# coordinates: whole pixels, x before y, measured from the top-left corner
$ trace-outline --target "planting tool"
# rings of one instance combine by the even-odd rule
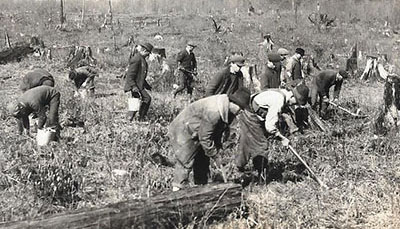
[[[354,113],[347,109],[342,107],[339,105],[331,101],[329,101],[329,105],[330,104],[336,107],[341,110],[346,112],[354,117],[362,118],[366,118],[368,116],[366,115],[361,115],[359,114],[361,110],[359,109],[358,108],[356,113]]]
[[[317,181],[318,184],[324,188],[328,188],[316,175],[313,171],[308,165],[305,161],[296,151],[290,144],[288,147],[292,153],[296,156],[307,169],[311,174],[313,178]]]

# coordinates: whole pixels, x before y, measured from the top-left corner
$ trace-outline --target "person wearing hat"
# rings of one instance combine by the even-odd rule
[[[180,81],[180,85],[179,86],[174,92],[174,96],[175,98],[177,94],[181,92],[186,88],[187,92],[190,96],[191,98],[192,94],[193,88],[192,84],[194,76],[197,75],[197,64],[195,55],[193,51],[196,46],[193,41],[188,41],[185,49],[178,53],[177,58],[177,63],[179,72],[178,73]]]
[[[243,75],[241,71],[241,67],[245,66],[245,58],[240,55],[235,55],[229,58],[229,65],[219,72],[216,76],[211,79],[206,88],[206,96],[209,96],[219,94],[228,94],[228,95],[233,93],[241,87],[243,87]]]
[[[23,78],[21,83],[20,88],[23,92],[27,91],[27,90],[38,86],[45,85],[52,87],[54,87],[55,82],[53,76],[47,71],[43,69],[35,69],[35,70],[28,72]]]
[[[240,134],[238,149],[238,154],[235,160],[236,167],[240,171],[244,171],[244,168],[250,159],[260,155],[265,157],[265,154],[269,148],[271,138],[280,140],[283,146],[288,147],[290,140],[281,133],[278,127],[280,117],[285,118],[282,114],[288,106],[300,105],[304,106],[307,102],[309,90],[303,83],[291,90],[283,89],[270,89],[251,95],[250,100],[250,110],[245,110],[239,118]]]
[[[280,87],[284,87],[285,85],[285,79],[287,79],[288,78],[286,68],[288,61],[288,60],[287,56],[289,55],[289,51],[287,49],[283,48],[279,48],[277,51],[277,54],[280,55],[281,59],[281,72],[280,79],[281,83]]]
[[[348,73],[343,69],[338,71],[330,70],[326,70],[322,71],[312,79],[311,90],[311,105],[316,111],[318,106],[319,107],[318,111],[321,117],[326,118],[326,114],[327,108],[329,104],[330,98],[329,91],[332,86],[334,86],[333,98],[333,102],[337,103],[342,86],[343,80],[348,78]]]
[[[126,73],[125,81],[124,92],[130,92],[133,98],[141,98],[141,105],[139,109],[139,121],[144,122],[151,102],[151,97],[147,90],[151,90],[151,86],[147,83],[146,79],[148,71],[148,65],[145,58],[149,56],[154,46],[149,43],[145,43],[138,46],[136,54],[131,58],[128,69]],[[136,115],[136,111],[128,111],[128,118],[131,122]]]
[[[286,67],[286,77],[284,80],[285,83],[287,83],[291,81],[302,81],[304,77],[303,74],[302,70],[301,59],[304,55],[305,54],[305,50],[301,48],[296,48],[295,53],[292,57],[289,58]]]
[[[275,53],[271,53],[269,54],[268,55],[268,59],[265,70],[264,71],[260,76],[261,90],[264,90],[270,88],[279,88],[281,84],[281,56]]]
[[[259,44],[260,47],[258,56],[261,61],[261,65],[264,68],[267,63],[268,59],[267,55],[272,51],[274,44],[274,42],[273,42],[270,34],[267,34],[263,36],[263,41],[260,43]],[[263,69],[264,72],[265,69]]]
[[[172,184],[174,192],[181,189],[188,183],[189,174],[193,170],[194,184],[206,184],[208,180],[210,157],[217,160],[217,156],[222,146],[221,140],[223,132],[227,129],[237,115],[244,109],[248,109],[250,93],[248,89],[244,88],[240,88],[230,95],[225,94],[215,95],[200,99],[192,103],[187,107],[170,123],[168,134],[175,158],[175,170]]]
[[[59,123],[59,114],[60,94],[57,90],[49,86],[44,85],[35,87],[24,92],[21,97],[18,98],[16,102],[13,102],[8,105],[8,109],[12,116],[17,117],[18,132],[22,135],[24,128],[29,135],[30,123],[29,125],[29,116],[32,113],[36,114],[39,119],[38,124],[38,128],[42,129],[46,123],[47,119],[47,126],[51,127],[55,127],[58,131]],[[49,114],[46,118],[46,109],[47,105],[49,108]]]
[[[95,68],[91,67],[92,66],[84,65],[86,66],[81,66],[75,69],[71,69],[69,73],[69,79],[72,80],[77,91],[82,88],[90,90],[89,91],[89,95],[94,95],[95,90],[94,79],[94,78],[99,75]]]

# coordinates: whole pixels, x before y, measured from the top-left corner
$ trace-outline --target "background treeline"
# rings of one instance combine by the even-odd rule
[[[346,20],[355,18],[363,21],[376,20],[385,20],[393,24],[400,23],[400,0],[342,0],[338,1],[332,0],[253,0],[155,0],[112,0],[113,11],[116,13],[143,14],[151,14],[158,13],[162,14],[173,13],[181,13],[188,14],[193,13],[212,14],[223,11],[240,12],[247,11],[251,5],[254,8],[256,13],[263,13],[274,12],[278,9],[281,11],[290,9],[293,10],[297,7],[299,16],[306,16],[311,12],[316,11],[318,2],[322,13],[326,13]],[[0,3],[0,8],[3,12],[17,10],[32,11],[49,15],[56,14],[59,9],[60,0],[2,0]],[[66,12],[79,13],[82,9],[84,4],[87,12],[100,13],[106,13],[108,9],[108,0],[64,0]]]

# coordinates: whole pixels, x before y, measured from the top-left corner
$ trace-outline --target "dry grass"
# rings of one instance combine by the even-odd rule
[[[216,20],[224,27],[235,25],[231,33],[215,34],[207,15],[178,15],[165,20],[165,26],[151,25],[144,27],[124,21],[117,37],[119,52],[93,53],[100,63],[100,76],[96,81],[98,97],[84,105],[72,97],[72,85],[67,81],[66,58],[67,50],[63,48],[54,48],[54,61],[44,61],[28,58],[19,63],[9,63],[0,69],[0,87],[4,99],[0,103],[0,146],[0,221],[17,220],[86,207],[99,206],[123,200],[150,196],[169,191],[173,169],[152,162],[151,155],[156,152],[168,156],[172,155],[166,135],[168,124],[187,103],[187,98],[184,94],[174,101],[171,95],[172,77],[167,82],[154,85],[152,107],[149,114],[151,121],[149,126],[126,123],[124,114],[127,98],[122,92],[122,80],[116,78],[126,67],[129,48],[121,45],[134,33],[136,42],[151,41],[157,46],[166,48],[169,63],[173,63],[176,54],[188,38],[195,40],[200,46],[195,50],[199,63],[200,81],[196,86],[196,98],[201,97],[204,85],[221,67],[224,57],[231,51],[243,51],[252,63],[257,63],[258,48],[256,43],[261,42],[261,32],[270,32],[277,47],[285,47],[291,50],[298,46],[303,46],[307,52],[315,54],[318,47],[324,51],[319,64],[324,67],[327,63],[329,54],[347,54],[351,45],[358,41],[363,52],[371,53],[379,40],[379,51],[390,54],[393,59],[399,58],[394,35],[387,37],[382,34],[382,18],[350,24],[347,17],[338,18],[338,27],[320,32],[309,24],[305,17],[313,9],[303,6],[299,25],[294,25],[291,11],[281,10],[282,18],[278,20],[273,12],[250,16],[245,13],[233,14],[228,11],[215,15]],[[278,168],[276,172],[283,172],[282,177],[271,181],[268,185],[253,185],[245,190],[245,209],[238,209],[224,221],[212,223],[211,228],[400,228],[400,222],[400,161],[397,156],[399,143],[397,132],[384,137],[373,136],[369,124],[361,120],[355,120],[338,111],[333,113],[331,133],[309,132],[293,141],[298,151],[328,186],[327,190],[321,190],[303,169],[297,170],[299,163],[296,158],[275,144],[269,152],[270,163]],[[14,130],[15,121],[6,114],[5,105],[19,95],[18,86],[19,80],[32,66],[45,68],[56,76],[56,88],[61,91],[62,99],[60,113],[62,122],[74,116],[85,121],[85,128],[64,128],[61,143],[38,148],[32,139],[16,135]],[[108,31],[100,33],[96,30],[97,22],[93,22],[86,29],[77,29],[73,23],[68,25],[69,32],[54,31],[55,22],[45,25],[47,14],[33,14],[13,24],[8,16],[4,20],[12,40],[24,39],[17,34],[39,34],[48,46],[90,45],[94,51],[98,48],[112,47],[112,39]],[[379,82],[362,82],[352,79],[344,85],[341,103],[351,108],[359,106],[364,112],[372,116],[382,102],[383,88]],[[234,144],[224,155],[227,161],[234,157],[235,148]],[[164,35],[164,41],[152,41],[153,36],[157,33]],[[345,58],[339,57],[336,62],[343,67]],[[30,27],[31,19],[40,23]],[[159,77],[151,71],[152,81]],[[117,175],[120,170],[127,171],[125,175]]]

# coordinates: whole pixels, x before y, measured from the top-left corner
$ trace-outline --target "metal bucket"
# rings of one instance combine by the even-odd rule
[[[54,139],[56,132],[57,131],[53,128],[42,128],[44,129],[39,129],[37,130],[36,141],[38,146],[42,146],[46,145],[51,141]]]
[[[141,99],[139,98],[129,98],[128,101],[128,110],[131,111],[139,111],[141,104]]]

